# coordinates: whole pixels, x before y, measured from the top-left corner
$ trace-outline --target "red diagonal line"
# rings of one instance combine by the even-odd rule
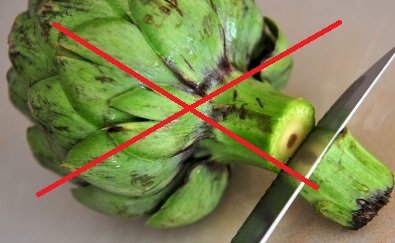
[[[314,189],[318,190],[318,186],[295,171],[288,167],[239,136],[200,112],[193,109],[232,87],[237,84],[250,77],[264,68],[287,56],[337,27],[341,25],[341,21],[339,20],[307,38],[283,52],[243,75],[191,105],[187,104],[173,95],[169,93],[151,81],[120,62],[91,44],[77,35],[58,24],[54,22],[53,26],[62,32],[103,58],[140,81],[184,108],[184,109],[176,113],[136,136],[118,146],[59,180],[36,193],[37,198],[41,196],[70,180],[108,158],[140,140],[186,113],[191,112],[214,127],[218,129],[240,143],[260,156],[271,162],[290,174],[302,181]]]

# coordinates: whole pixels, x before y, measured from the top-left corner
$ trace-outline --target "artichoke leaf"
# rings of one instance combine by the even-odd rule
[[[242,71],[248,71],[248,67],[251,60],[254,49],[260,40],[264,22],[261,14],[258,8],[257,8],[254,0],[211,0],[220,19],[225,32],[226,48],[226,54],[230,63]]]
[[[127,10],[127,8],[123,8],[117,5],[122,2],[126,2],[126,1],[86,0],[82,1],[80,0],[70,0],[66,1],[62,0],[48,0],[44,1],[38,1],[35,14],[38,21],[40,31],[40,35],[44,37],[54,48],[58,41],[60,35],[58,30],[52,27],[52,22],[57,22],[69,29],[74,30],[76,27],[85,25],[96,21],[100,19],[104,19],[123,18],[123,15],[126,16],[126,12],[120,13],[121,9]]]
[[[159,56],[152,50],[138,28],[134,25],[120,18],[110,19],[97,20],[88,24],[82,25],[73,29],[74,32],[128,67],[157,84],[164,84],[177,86],[181,85],[174,73],[170,70]],[[67,37],[62,37],[59,41],[59,45],[66,52],[61,55],[69,55],[81,58],[99,65],[111,68],[115,66],[106,60]],[[124,72],[120,70],[118,72]]]
[[[51,132],[55,132],[69,138],[74,139],[77,141],[84,138],[91,133],[97,130],[98,128],[87,121],[83,118],[74,110],[62,88],[59,76],[54,76],[52,77],[38,82],[29,89],[28,100],[33,116]]]
[[[29,118],[32,119],[28,105],[27,98],[28,89],[28,85],[23,78],[20,77],[14,68],[13,68],[8,71],[7,76],[9,95],[11,101],[14,105],[20,111]]]
[[[262,80],[267,81],[271,84],[273,88],[278,90],[284,88],[291,75],[293,64],[293,60],[292,56],[287,56],[275,63],[262,70],[260,74]],[[282,32],[274,21],[267,17],[265,17],[265,41],[273,43],[269,45],[267,43],[263,46],[269,46],[274,45],[269,55],[264,57],[263,61],[264,61],[288,49],[289,44],[283,32]]]
[[[146,224],[153,227],[162,228],[178,227],[178,226],[190,224],[206,216],[213,211],[215,207],[219,204],[221,198],[227,186],[229,175],[229,171],[226,165],[212,164],[210,162],[196,165],[190,172],[185,184],[170,196],[160,209],[150,217]]]
[[[187,114],[158,130],[129,147],[125,148],[124,152],[134,157],[144,159],[150,159],[167,158],[172,157],[191,146],[198,140],[205,136],[205,124],[202,120],[191,114]],[[137,135],[153,126],[157,122],[132,122],[130,123],[120,124],[114,127],[107,129],[109,136],[114,139],[115,143],[118,145],[123,143]]]
[[[111,106],[132,115],[151,120],[160,121],[168,117],[182,109],[183,108],[163,95],[144,87],[136,87],[116,97],[111,100]],[[197,101],[200,97],[186,91],[175,88],[171,86],[162,86],[163,89],[187,104],[191,104]],[[210,105],[206,103],[206,104],[200,106],[199,110],[206,114],[210,113]]]
[[[29,127],[27,131],[27,139],[34,156],[42,166],[58,174],[63,176],[67,174],[68,170],[61,166],[60,160],[58,156],[53,152],[49,144],[45,131],[37,125]]]
[[[78,59],[58,55],[57,60],[59,64],[58,69],[62,87],[69,100],[76,112],[90,122],[98,127],[110,126],[119,123],[129,122],[133,120],[133,116],[113,108],[109,105],[109,101],[113,98],[134,87],[141,84],[129,75],[121,71],[115,67],[107,67],[98,65]]]
[[[165,1],[155,0],[151,1],[137,0],[130,0],[131,16],[134,22],[140,29],[151,46],[183,81],[191,87],[197,89],[196,91],[203,91],[219,81],[228,65],[224,53],[224,39],[222,26],[217,15],[208,1],[191,1],[187,0],[177,1]]]
[[[132,218],[150,214],[157,210],[170,195],[174,192],[184,179],[188,166],[186,165],[177,175],[170,184],[163,189],[155,194],[137,197],[130,197],[111,193],[94,186],[80,187],[72,189],[73,196],[82,204],[90,208],[111,216],[115,216],[121,218]]]
[[[132,218],[144,215],[149,213],[156,208],[161,201],[166,196],[167,188],[155,194],[141,197],[129,197],[108,192],[92,185],[87,187],[79,187],[72,190],[74,198],[84,205],[95,210],[111,216],[115,216],[121,218]]]
[[[40,165],[49,170],[59,175],[64,176],[68,174],[69,170],[61,165],[61,159],[52,148],[48,139],[45,129],[44,129],[38,125],[34,125],[36,126],[29,127],[27,131],[27,139],[34,156],[40,164]],[[86,184],[84,181],[77,177],[71,181],[77,184],[82,185]]]
[[[166,187],[172,181],[179,171],[184,160],[189,155],[190,151],[184,151],[172,157],[157,157],[157,159],[145,159],[129,154],[126,149],[110,157],[101,163],[84,172],[81,177],[90,183],[104,190],[117,194],[135,197],[154,194]],[[94,133],[73,147],[68,154],[62,165],[73,171],[114,148],[118,145],[110,135],[115,129],[109,129],[107,130],[101,130]],[[152,157],[156,155],[155,143],[150,145]]]
[[[10,46],[9,51],[9,56],[14,68],[22,79],[30,85],[38,81],[49,77],[53,71],[54,65],[53,61],[54,51],[42,41],[37,33],[37,29],[34,20],[25,12],[17,17],[10,34],[8,40]]]

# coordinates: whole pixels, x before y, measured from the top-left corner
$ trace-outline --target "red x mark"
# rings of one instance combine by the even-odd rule
[[[343,24],[341,20],[338,20],[279,54],[271,58],[257,67],[246,73],[233,81],[226,84],[192,104],[189,105],[143,76],[133,70],[103,51],[88,42],[79,36],[55,22],[52,26],[72,39],[106,60],[146,85],[174,102],[184,108],[146,130],[95,159],[64,177],[37,192],[35,196],[40,197],[77,176],[96,165],[135,143],[159,129],[186,114],[190,112],[224,133],[260,156],[306,184],[317,191],[319,186],[292,169],[288,167],[268,154],[249,142],[200,112],[196,110],[196,108],[250,77],[283,58],[289,55]]]

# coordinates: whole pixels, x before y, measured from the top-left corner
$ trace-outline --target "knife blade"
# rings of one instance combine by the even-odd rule
[[[393,60],[395,59],[395,48],[393,48],[372,66],[361,76],[343,93],[326,113],[304,142],[296,152],[287,165],[308,178],[312,175],[314,171],[331,145],[344,128]],[[304,183],[294,178],[288,174],[282,171],[273,182],[271,186],[264,194],[232,240],[233,243],[244,243],[267,242],[272,233],[294,201],[304,186]]]

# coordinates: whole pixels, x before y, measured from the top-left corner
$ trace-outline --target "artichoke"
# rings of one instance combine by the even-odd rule
[[[135,79],[51,27],[52,22],[58,22],[188,104],[192,103],[240,75],[251,67],[284,50],[288,44],[283,34],[272,20],[261,15],[253,1],[213,0],[192,1],[182,0],[30,0],[28,10],[17,17],[9,37],[10,57],[13,65],[8,74],[10,98],[16,107],[35,123],[27,132],[28,141],[35,156],[41,165],[63,176],[80,167],[181,109],[178,105],[143,85]],[[209,214],[218,204],[227,186],[230,173],[230,163],[239,163],[261,167],[276,172],[280,170],[191,114],[187,114],[87,171],[74,180],[76,187],[72,192],[73,196],[84,205],[106,214],[126,218],[149,215],[147,224],[154,227],[175,227],[190,224]],[[198,110],[233,131],[279,160],[286,162],[314,126],[314,108],[305,100],[284,95],[277,90],[284,86],[289,77],[293,58],[287,57],[210,101],[200,106]],[[337,208],[333,207],[321,213],[345,226],[352,226],[351,215],[360,209],[352,201],[340,221],[336,216]],[[324,200],[337,204],[336,197],[322,193],[315,194],[306,190],[304,197],[315,205]],[[392,188],[392,178],[365,192],[364,197],[381,190]],[[316,174],[317,178],[336,169],[328,166]],[[360,194],[352,192],[350,198],[355,201]],[[328,182],[326,191],[332,190],[333,186]],[[382,165],[372,157],[372,163]],[[376,172],[386,171],[385,166]]]

